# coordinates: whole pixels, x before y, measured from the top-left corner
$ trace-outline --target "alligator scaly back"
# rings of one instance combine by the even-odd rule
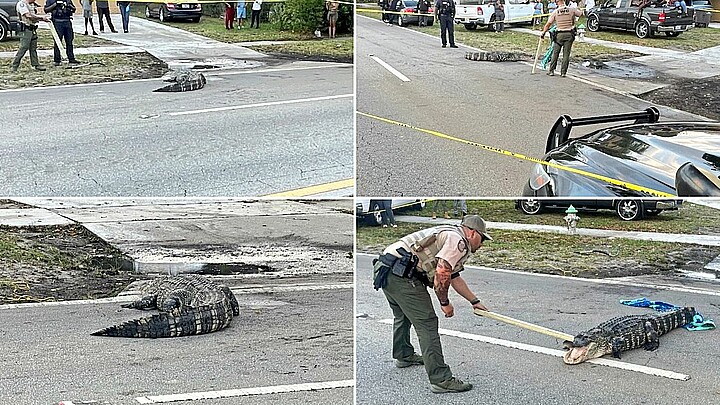
[[[183,275],[181,276],[164,276],[154,280],[142,290],[143,294],[142,298],[129,304],[121,305],[124,307],[144,310],[157,309],[161,312],[151,316],[129,321],[94,332],[92,335],[99,335],[121,337],[153,338],[172,337],[209,333],[227,327],[234,316],[239,315],[239,306],[235,297],[228,287],[215,284],[199,275]]]
[[[602,323],[594,328],[576,335],[572,342],[566,340],[565,345],[569,350],[564,356],[564,363],[569,364],[576,364],[611,353],[618,359],[621,352],[642,347],[646,350],[656,350],[659,346],[659,336],[663,335],[676,328],[681,327],[693,321],[695,309],[691,307],[684,307],[676,310],[658,314],[633,315],[618,317]]]

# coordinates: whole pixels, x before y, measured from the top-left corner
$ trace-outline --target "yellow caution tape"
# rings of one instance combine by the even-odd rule
[[[436,131],[417,127],[412,125],[367,113],[356,111],[356,114],[379,121],[411,129],[445,139],[465,144],[507,156],[544,165],[577,174],[605,182],[631,190],[647,194],[658,197],[667,197],[674,198],[676,195],[652,189],[616,179],[590,172],[531,157],[517,153],[486,145],[453,136]]]

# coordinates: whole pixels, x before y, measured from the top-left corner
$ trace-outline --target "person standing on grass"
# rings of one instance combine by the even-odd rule
[[[240,29],[243,27],[244,21],[246,18],[246,2],[244,1],[238,1],[237,4],[236,16],[238,25],[237,28]]]
[[[338,19],[339,7],[339,2],[335,1],[327,1],[326,6],[328,11],[329,33],[329,38],[335,38],[336,34],[336,24]]]
[[[92,6],[93,0],[81,0],[82,5],[83,9],[83,13],[85,29],[84,35],[88,35],[88,31],[87,26],[88,28],[88,22],[92,30],[92,35],[98,35],[94,28],[93,22],[92,18],[93,18]]]
[[[37,6],[34,0],[19,0],[16,6],[16,11],[19,18],[18,36],[20,37],[20,46],[12,63],[11,68],[12,72],[17,72],[21,61],[27,51],[29,51],[31,64],[34,69],[40,71],[47,70],[39,64],[39,59],[37,53],[37,22],[42,21],[49,22],[50,20],[44,16],[37,15]]]
[[[51,19],[54,27],[61,41],[64,41],[67,56],[69,64],[80,64],[75,58],[73,47],[74,34],[71,20],[76,8],[71,0],[48,0],[45,2],[44,11],[51,14]],[[54,66],[60,66],[62,59],[58,44],[54,44]]]
[[[235,6],[234,4],[229,2],[225,2],[225,12],[224,17],[225,29],[227,30],[231,30],[234,28],[233,23],[234,25],[235,15]]]
[[[104,30],[103,18],[104,16],[110,29],[112,33],[117,33],[111,20],[108,0],[97,0],[96,3],[97,12],[98,12],[100,32],[103,34]]]
[[[262,4],[263,0],[254,0],[252,5],[251,24],[250,28],[253,28],[254,23],[256,27],[254,28],[259,29],[260,16],[262,7]]]

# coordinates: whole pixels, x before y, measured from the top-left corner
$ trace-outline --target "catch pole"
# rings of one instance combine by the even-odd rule
[[[60,49],[61,57],[66,54],[66,52],[52,21],[46,23],[48,24],[48,25],[55,42],[56,46]]]
[[[557,338],[557,339],[573,341],[574,336],[565,333],[540,326],[499,314],[474,308],[474,313],[477,315],[493,319],[536,332]]]
[[[539,54],[541,46],[542,41],[543,37],[539,36],[538,43],[534,60],[534,62],[531,74],[535,74],[536,68],[538,62]]]

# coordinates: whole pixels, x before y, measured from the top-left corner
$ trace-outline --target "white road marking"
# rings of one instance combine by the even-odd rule
[[[350,289],[354,288],[354,283],[349,282],[347,283],[307,285],[293,285],[289,286],[277,285],[260,286],[248,288],[231,288],[234,294],[257,294],[287,292],[310,291],[341,289]],[[0,310],[40,307],[45,307],[95,304],[118,303],[133,302],[139,295],[133,294],[128,294],[115,297],[90,300],[75,300],[29,303],[0,305]]]
[[[185,111],[174,112],[165,114],[171,116],[180,116],[205,113],[244,109],[271,106],[281,105],[302,103],[338,99],[343,98],[354,97],[354,94],[345,94],[340,95],[317,97],[300,99],[269,102],[231,106]]]
[[[439,334],[465,339],[527,351],[559,357],[563,357],[564,351],[537,346],[480,335],[440,328]],[[650,375],[685,381],[690,379],[689,375],[674,372],[655,368],[612,360],[600,358],[587,361],[589,363],[601,365],[625,370],[638,372]],[[393,319],[384,319],[377,322],[392,325]]]
[[[313,383],[307,383],[288,385],[283,385],[260,387],[215,391],[199,392],[194,393],[136,397],[135,399],[138,403],[143,404],[165,403],[170,402],[209,399],[226,398],[255,395],[259,395],[308,391],[313,391],[338,388],[351,388],[355,386],[355,380],[342,380]]]
[[[582,278],[548,274],[536,273],[530,273],[521,271],[500,269],[477,266],[465,266],[466,269],[473,269],[512,274],[533,277],[559,278],[568,281],[583,283],[589,283],[613,285],[639,287],[659,290],[681,292],[695,294],[715,296],[720,296],[720,291],[699,288],[652,284],[640,282],[638,280],[621,278],[607,279],[588,279]],[[357,253],[357,256],[363,256],[375,258],[377,255],[361,253]]]
[[[370,56],[370,57],[390,72],[404,82],[410,82],[410,79],[388,64],[379,58],[375,56]]]

